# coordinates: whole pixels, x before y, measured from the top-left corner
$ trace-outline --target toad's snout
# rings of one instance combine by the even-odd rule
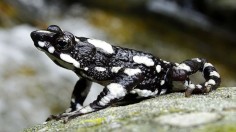
[[[31,32],[31,34],[30,35],[33,41],[36,42],[40,41],[45,42],[52,42],[56,36],[56,33],[45,30],[38,30]]]

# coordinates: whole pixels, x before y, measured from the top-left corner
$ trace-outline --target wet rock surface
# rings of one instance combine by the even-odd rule
[[[207,95],[194,95],[189,98],[184,97],[183,93],[173,93],[150,99],[142,101],[142,102],[125,106],[113,107],[108,108],[103,110],[79,117],[71,121],[66,124],[63,124],[62,121],[55,121],[49,122],[44,125],[40,125],[30,128],[23,130],[26,131],[156,131],[156,130],[165,132],[166,131],[196,131],[194,132],[207,131],[210,127],[212,131],[217,131],[236,130],[235,123],[236,125],[236,87],[223,87],[214,91]]]

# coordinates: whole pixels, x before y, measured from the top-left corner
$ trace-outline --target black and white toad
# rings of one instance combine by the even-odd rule
[[[88,38],[74,36],[71,32],[62,31],[57,25],[51,25],[45,30],[36,30],[31,33],[31,37],[36,47],[47,55],[54,63],[63,68],[71,70],[77,74],[80,78],[75,85],[72,95],[70,108],[65,113],[50,116],[47,121],[54,119],[57,120],[61,119],[67,121],[78,116],[103,109],[114,103],[124,100],[128,97],[134,100],[138,98],[152,97],[173,92],[173,86],[174,82],[181,82],[185,87],[185,95],[189,96],[192,94],[204,94],[216,89],[220,85],[221,79],[219,74],[211,63],[207,62],[206,59],[198,58],[189,59],[179,63],[174,63],[165,61],[148,53],[131,49],[113,46],[106,42],[99,40]],[[104,86],[103,90],[93,102],[86,106],[83,106],[83,102],[88,94],[92,82],[95,82]],[[202,72],[206,81],[196,85],[190,82],[189,76],[199,71]]]

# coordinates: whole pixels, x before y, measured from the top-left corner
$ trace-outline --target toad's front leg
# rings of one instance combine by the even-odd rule
[[[129,71],[133,71],[134,72],[129,72],[133,74],[120,73],[111,83],[106,86],[105,87],[102,92],[98,95],[97,99],[91,103],[87,106],[86,106],[81,109],[70,113],[66,113],[63,118],[64,122],[68,122],[67,121],[76,117],[82,115],[96,111],[103,109],[109,106],[113,103],[115,103],[125,97],[132,89],[133,88],[143,80],[143,76],[140,69],[129,69]]]
[[[83,78],[79,79],[81,80],[78,80],[74,88],[71,99],[71,105],[69,109],[68,109],[64,112],[60,114],[54,115],[50,115],[52,116],[48,117],[46,121],[54,120],[58,120],[65,116],[68,113],[78,110],[82,108],[83,103],[87,96],[89,91],[90,91],[91,85],[93,83],[88,80]]]

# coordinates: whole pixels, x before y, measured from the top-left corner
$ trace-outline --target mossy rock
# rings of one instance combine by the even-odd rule
[[[231,124],[236,124],[236,87],[229,87],[227,88],[220,88],[212,92],[207,95],[194,95],[189,98],[185,98],[183,93],[173,93],[166,95],[161,96],[154,98],[145,100],[139,103],[127,105],[126,106],[110,107],[103,110],[78,117],[72,120],[65,124],[61,121],[52,121],[45,124],[35,126],[31,128],[25,129],[25,131],[93,131],[156,131],[156,130],[165,132],[168,131],[202,131],[207,130],[222,131],[235,130],[235,126]],[[181,119],[185,124],[183,125],[181,121],[176,122],[173,120],[178,118],[182,118]],[[167,123],[163,122],[165,120],[170,120]],[[189,124],[185,120],[190,120]]]

